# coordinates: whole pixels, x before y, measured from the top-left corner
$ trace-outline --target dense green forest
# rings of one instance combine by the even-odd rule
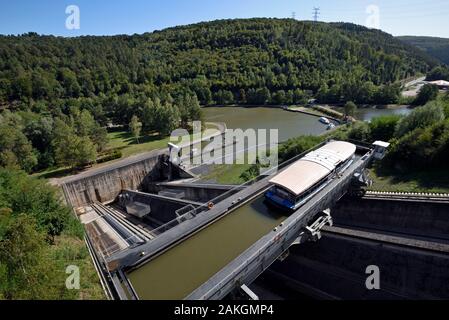
[[[429,54],[449,66],[449,39],[444,38],[432,37],[410,36],[403,36],[397,38],[409,44],[417,47],[423,50]]]
[[[302,22],[289,19],[249,19],[245,20],[224,20],[171,28],[141,35],[100,37],[88,36],[72,38],[45,36],[30,33],[19,36],[0,36],[0,131],[4,133],[0,139],[0,166],[14,166],[31,172],[56,165],[76,167],[111,157],[103,152],[107,142],[105,126],[111,123],[128,126],[135,115],[134,124],[141,124],[143,132],[154,132],[165,135],[175,128],[201,118],[200,104],[300,104],[315,96],[322,102],[393,103],[398,102],[400,87],[397,81],[433,69],[438,63],[420,50],[406,44],[383,32],[351,24]]]
[[[68,99],[92,99],[83,102],[96,117],[108,116],[127,124],[131,117],[123,111],[121,96],[128,96],[130,100],[157,96],[163,101],[168,94],[175,96],[187,90],[196,94],[202,104],[239,102],[246,103],[268,103],[272,100],[301,100],[304,91],[316,92],[331,90],[338,100],[355,100],[352,88],[381,86],[426,71],[437,63],[423,53],[382,32],[350,24],[333,24],[302,22],[292,20],[252,19],[217,21],[173,28],[141,35],[125,36],[64,38],[49,36],[39,36],[32,33],[20,36],[4,36],[0,38],[0,99],[11,107],[26,108],[40,100],[51,101],[51,106],[46,103],[40,104],[34,108],[49,109],[56,114],[69,104]]]
[[[13,299],[100,299],[104,297],[96,272],[90,260],[89,254],[83,240],[83,228],[80,223],[71,212],[69,208],[61,204],[58,192],[44,181],[29,177],[24,172],[0,168],[0,299]],[[74,265],[80,268],[80,290],[68,290],[65,285],[67,276],[66,269],[68,265]]]
[[[436,80],[445,80],[449,81],[449,39],[433,37],[402,36],[404,37],[397,37],[402,41],[416,47],[424,51],[429,55],[443,63],[443,64],[434,68],[429,72],[427,76],[427,80],[431,81]]]

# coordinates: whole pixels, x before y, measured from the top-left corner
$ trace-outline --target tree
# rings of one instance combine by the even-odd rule
[[[231,91],[225,90],[219,90],[215,95],[215,99],[217,104],[221,105],[225,105],[230,104],[234,102],[234,97]]]
[[[42,299],[49,296],[48,277],[51,271],[47,262],[44,258],[45,239],[44,235],[37,230],[35,222],[33,218],[22,213],[14,219],[4,208],[0,218],[1,229],[0,240],[0,259],[4,268],[4,273],[0,280],[1,281],[0,290],[7,300],[20,299]]]
[[[273,95],[272,100],[273,100],[272,102],[277,105],[281,105],[286,103],[286,95],[284,90],[279,90]]]
[[[37,164],[37,158],[30,142],[22,132],[20,127],[12,126],[7,123],[0,121],[0,166],[7,167],[18,167],[30,173]]]
[[[50,167],[54,165],[54,158],[53,151],[51,147],[51,144],[53,132],[53,127],[54,123],[52,118],[48,116],[40,116],[36,119],[32,119],[31,121],[26,121],[25,128],[24,126],[23,132],[31,143],[36,152],[38,162],[37,169],[42,169]]]
[[[308,150],[317,145],[323,141],[323,137],[315,136],[301,136],[296,138],[290,139],[284,143],[282,145],[279,150],[279,157],[282,162],[286,161]]]
[[[31,177],[21,171],[0,168],[0,297],[7,299],[58,299],[65,292],[64,267],[51,255],[54,250],[54,237],[64,233],[64,238],[75,237],[82,239],[83,229],[77,218],[72,215],[71,210],[61,204],[57,190],[42,180]],[[64,247],[64,252],[71,249]]]
[[[438,87],[435,85],[429,84],[427,84],[422,87],[417,96],[413,102],[414,105],[420,106],[424,105],[428,102],[437,98],[439,91]]]
[[[178,107],[168,102],[163,103],[157,98],[154,102],[154,118],[158,120],[158,121],[154,123],[154,130],[158,132],[162,135],[168,135],[175,129],[176,129],[179,124],[180,120],[180,113]]]
[[[54,149],[56,162],[60,165],[73,167],[80,166],[84,166],[93,163],[96,159],[97,154],[96,151],[96,145],[92,143],[89,137],[85,136],[79,136],[75,133],[73,128],[60,119],[55,120],[54,136],[52,143]]]
[[[369,124],[371,138],[373,141],[378,140],[384,141],[388,141],[393,138],[397,125],[401,118],[401,116],[397,115],[384,115],[386,116],[377,117],[371,120]]]
[[[357,112],[357,107],[355,103],[351,101],[347,101],[344,107],[345,116],[354,117],[356,110]]]
[[[438,66],[434,68],[428,73],[426,80],[428,81],[432,81],[443,80],[449,81],[449,68],[444,66]]]
[[[432,101],[425,106],[414,109],[409,115],[405,117],[400,120],[395,131],[395,137],[399,138],[412,131],[418,128],[424,128],[435,123],[444,119],[444,113],[443,108],[440,102]]]
[[[351,129],[348,134],[348,138],[355,140],[367,142],[370,142],[371,138],[370,133],[369,124],[365,122],[359,122],[361,121],[354,123]]]
[[[96,151],[103,151],[108,143],[107,130],[103,128],[97,123],[92,115],[89,111],[85,109],[80,112],[78,108],[73,108],[71,111],[73,118],[73,122],[75,126],[75,133],[80,137],[89,137],[92,142],[96,145]]]
[[[401,137],[394,140],[385,160],[387,164],[396,169],[405,172],[412,170],[445,167],[447,163],[447,157],[449,153],[449,121],[442,120],[424,127],[420,127],[408,132]]]
[[[374,93],[373,101],[374,103],[387,105],[388,104],[394,104],[398,102],[400,94],[401,88],[400,90],[400,85],[385,85],[381,87]]]
[[[74,145],[75,149],[75,166],[84,166],[92,164],[96,161],[97,154],[96,150],[97,148],[95,144],[87,136],[81,137],[76,136],[73,140]]]
[[[141,131],[142,127],[142,123],[140,122],[138,117],[134,115],[131,119],[129,126],[131,133],[138,143],[139,143],[139,138]]]

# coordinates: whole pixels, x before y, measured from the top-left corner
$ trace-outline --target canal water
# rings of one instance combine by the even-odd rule
[[[127,276],[140,299],[149,300],[174,299],[183,299],[238,256],[258,240],[283,221],[286,217],[270,209],[265,205],[261,196],[212,224],[200,232],[187,239],[155,259],[128,273]],[[290,138],[307,134],[316,135],[326,131],[326,126],[320,123],[317,117],[286,111],[279,109],[262,107],[254,108],[224,107],[212,107],[204,109],[206,121],[217,122],[225,122],[229,128],[253,129],[279,129],[279,140],[284,141]],[[359,116],[368,121],[374,117],[385,114],[394,114],[404,112],[399,109],[364,109],[359,111]]]
[[[229,129],[278,129],[279,141],[282,142],[294,137],[305,135],[317,135],[325,132],[327,126],[319,122],[317,117],[312,116],[300,113],[286,111],[279,108],[259,107],[250,108],[240,107],[208,107],[203,109],[205,120],[209,122],[224,122]]]
[[[279,108],[259,107],[246,108],[244,107],[208,107],[203,109],[205,120],[209,122],[222,122],[226,123],[228,128],[233,129],[247,129],[251,128],[258,129],[279,129],[279,141],[282,142],[291,138],[303,135],[317,135],[326,131],[327,126],[319,122],[317,117],[299,113],[285,111]],[[376,117],[393,114],[404,115],[410,114],[411,110],[406,107],[393,108],[389,109],[380,109],[372,107],[373,108],[359,108],[356,113],[356,118],[365,121],[370,121]],[[340,112],[342,108],[336,108]]]
[[[176,246],[154,260],[131,272],[127,276],[140,299],[148,300],[183,299],[261,238],[276,226],[280,224],[286,217],[272,210],[263,203],[265,197],[261,196],[236,210],[210,226]]]

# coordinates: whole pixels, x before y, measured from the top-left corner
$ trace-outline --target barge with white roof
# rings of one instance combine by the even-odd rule
[[[269,181],[273,186],[264,194],[268,204],[273,205],[283,210],[295,211],[326,186],[330,182],[350,166],[353,161],[357,147],[353,143],[339,141],[333,141],[318,149],[309,153],[305,156],[277,175]]]

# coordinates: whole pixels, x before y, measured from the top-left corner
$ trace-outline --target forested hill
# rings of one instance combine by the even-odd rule
[[[423,50],[432,56],[444,63],[449,65],[449,39],[445,38],[429,37],[407,36],[402,36],[397,38],[407,43],[417,47]]]
[[[186,89],[195,93],[202,104],[239,102],[244,103],[294,103],[304,98],[304,91],[311,93],[321,92],[322,99],[368,101],[378,85],[391,83],[419,72],[425,72],[436,63],[424,53],[409,46],[385,33],[350,24],[330,24],[294,21],[290,19],[250,19],[246,20],[224,20],[171,28],[141,35],[126,36],[65,38],[39,35],[31,33],[20,36],[0,36],[0,98],[3,105],[14,103],[17,108],[41,100],[40,109],[62,107],[61,100],[85,98],[91,99],[87,105],[98,104],[110,115],[115,114],[114,102],[118,96],[126,95],[131,99],[159,96],[163,99],[169,92],[173,96]],[[130,113],[125,111],[125,117],[115,116],[117,120],[129,121]]]

